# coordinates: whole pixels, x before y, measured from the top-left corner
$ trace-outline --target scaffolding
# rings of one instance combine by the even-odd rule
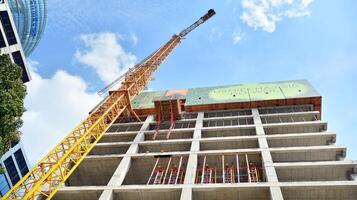
[[[174,129],[175,125],[175,120],[178,120],[182,118],[180,106],[180,100],[178,99],[171,99],[169,100],[164,100],[154,101],[156,112],[156,118],[157,124],[156,122],[155,132],[153,135],[152,140],[156,140],[156,138],[160,131],[162,123],[165,122],[169,121],[170,124],[166,133],[165,139],[169,139],[172,129]]]
[[[183,158],[181,155],[178,162],[173,161],[173,158],[170,156],[169,158],[165,157],[157,157],[153,168],[149,178],[146,185],[172,184],[182,184],[184,179],[185,171],[185,169],[183,163]],[[166,167],[163,167],[163,164],[166,164]]]
[[[255,163],[249,160],[248,154],[240,155],[235,153],[235,162],[225,162],[225,155],[221,155],[221,166],[217,166],[217,164],[212,165],[208,164],[207,160],[207,156],[203,156],[203,163],[197,167],[196,177],[195,183],[198,184],[226,183],[237,183],[246,182],[253,183],[262,182],[261,170],[261,166],[259,166]]]

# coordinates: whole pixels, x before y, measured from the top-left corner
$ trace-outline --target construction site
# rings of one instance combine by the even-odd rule
[[[166,43],[101,91],[108,96],[89,113],[88,117],[84,120],[6,194],[3,199],[107,200],[357,200],[357,162],[346,159],[346,147],[335,145],[337,133],[329,132],[326,121],[322,120],[322,97],[307,80],[297,80],[263,83],[241,84],[224,86],[143,92],[159,66],[190,32],[215,15],[215,11],[211,9],[197,21],[179,33],[172,36]],[[111,88],[119,84],[119,88]]]

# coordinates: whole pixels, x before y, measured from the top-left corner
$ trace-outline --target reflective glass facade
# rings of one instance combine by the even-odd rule
[[[10,158],[7,158],[4,162],[5,167],[10,178],[11,183],[14,185],[20,180],[20,177],[18,173],[14,162],[12,157],[8,157]]]
[[[21,142],[20,142],[16,144],[12,144],[15,145],[10,149],[5,154],[1,156],[0,161],[0,166],[2,166],[4,170],[4,173],[0,174],[0,197],[1,197],[14,185],[25,175],[28,173],[29,169],[28,161],[26,157],[25,153],[23,150],[23,146]]]
[[[18,150],[14,153],[15,159],[17,163],[19,169],[22,176],[25,176],[29,171],[26,161],[21,149]]]
[[[2,197],[10,188],[10,186],[6,177],[5,174],[0,174],[0,197]]]
[[[47,12],[46,7],[46,0],[8,0],[13,17],[16,27],[25,55],[28,57],[37,45],[41,38],[45,27],[46,21]]]

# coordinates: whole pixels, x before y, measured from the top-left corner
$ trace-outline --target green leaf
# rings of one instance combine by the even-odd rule
[[[23,123],[21,117],[25,110],[24,105],[24,99],[26,95],[26,88],[21,79],[22,75],[22,69],[17,65],[12,63],[8,55],[0,55],[0,125],[0,155],[2,155],[11,148],[11,144],[18,141],[20,137],[20,133],[19,129]]]

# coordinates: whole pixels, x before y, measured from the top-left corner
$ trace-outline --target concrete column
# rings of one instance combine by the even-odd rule
[[[101,195],[99,199],[100,200],[112,200],[114,199],[113,190],[104,190]]]
[[[137,153],[139,148],[138,143],[139,142],[144,141],[145,135],[145,131],[149,129],[150,122],[152,122],[154,118],[152,115],[147,117],[141,128],[134,139],[133,143],[130,146],[125,155],[119,164],[109,182],[106,186],[118,186],[122,185],[122,181],[123,182],[126,175],[129,170],[131,163],[131,156],[129,155]],[[112,200],[113,198],[113,191],[111,190],[104,190],[99,199],[100,200]]]
[[[271,154],[269,150],[269,146],[266,137],[259,137],[258,139],[259,147],[261,151],[262,161],[262,166],[263,166],[266,178],[266,181],[272,183],[276,183],[279,181],[278,180],[275,168],[273,165],[273,162]],[[252,112],[253,117],[255,128],[256,126],[256,132],[258,136],[265,136],[265,132],[262,124],[258,109],[253,107]],[[271,200],[283,200],[283,197],[280,186],[270,186],[270,188]]]
[[[199,143],[199,139],[201,139],[202,130],[203,124],[204,113],[200,112],[197,117],[193,138],[194,139],[191,145],[190,152],[191,150],[188,160],[184,182],[185,185],[190,185],[195,183],[196,169],[197,165],[198,157],[197,153],[193,153],[199,151],[200,148]],[[186,187],[182,189],[181,198],[181,200],[191,200],[192,198],[192,188],[190,187]]]

